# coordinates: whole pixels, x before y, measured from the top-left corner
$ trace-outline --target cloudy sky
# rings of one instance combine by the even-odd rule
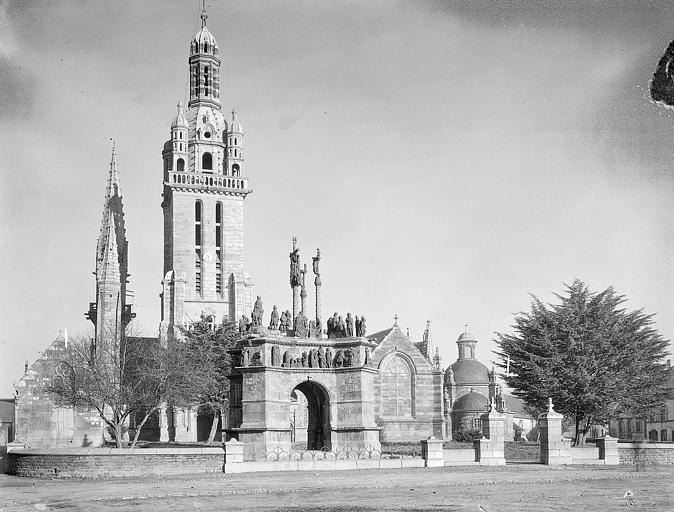
[[[458,3],[426,1],[208,1],[208,24],[220,45],[222,109],[237,108],[245,133],[247,175],[256,191],[246,199],[246,264],[267,307],[291,308],[287,265],[292,235],[297,236],[306,262],[321,247],[324,312],[366,314],[370,333],[391,326],[394,313],[416,341],[429,317],[446,365],[457,357],[455,340],[466,324],[479,337],[478,357],[487,363],[493,359],[493,331],[508,331],[514,313],[528,308],[530,292],[546,300],[577,277],[597,291],[611,285],[630,299],[628,306],[656,314],[657,325],[666,339],[674,337],[674,230],[673,117],[648,100],[648,82],[665,47],[674,36],[674,7],[666,2],[558,2]],[[199,24],[200,1],[48,1],[6,0],[0,4],[0,243],[0,395],[9,396],[26,360],[33,361],[64,327],[73,335],[89,328],[83,316],[95,294],[94,259],[112,138],[116,138],[130,249],[131,288],[135,290],[139,326],[149,334],[157,333],[162,269],[161,153],[178,100],[186,100],[188,44]]]

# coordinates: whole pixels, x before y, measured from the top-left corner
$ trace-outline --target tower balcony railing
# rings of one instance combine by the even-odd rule
[[[218,175],[207,175],[198,173],[169,171],[167,185],[174,187],[185,188],[196,188],[201,189],[230,191],[237,192],[250,192],[248,185],[248,178]]]

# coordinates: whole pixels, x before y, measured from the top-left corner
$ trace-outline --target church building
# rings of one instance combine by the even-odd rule
[[[458,361],[444,369],[428,323],[421,342],[415,343],[399,328],[397,315],[391,328],[368,335],[365,331],[365,319],[346,317],[345,328],[336,329],[337,315],[324,331],[321,310],[320,250],[313,259],[316,310],[310,316],[305,282],[307,267],[300,268],[299,249],[294,245],[291,260],[292,312],[263,323],[261,298],[254,302],[253,283],[244,266],[244,202],[252,190],[245,165],[243,129],[234,109],[228,117],[222,113],[219,46],[207,26],[207,14],[202,11],[200,28],[188,45],[189,98],[186,106],[179,102],[162,155],[161,179],[164,240],[161,291],[161,315],[157,338],[135,341],[149,343],[166,343],[170,338],[180,339],[180,329],[202,319],[214,323],[252,318],[253,322],[242,330],[242,340],[232,354],[230,405],[223,422],[223,437],[235,438],[265,450],[288,449],[300,440],[309,449],[380,449],[380,442],[415,442],[430,436],[448,439],[459,429],[474,428],[493,397],[500,412],[507,409],[494,373],[476,359],[476,338],[466,331],[458,338]],[[95,328],[92,350],[118,341],[134,315],[128,280],[129,255],[116,151],[113,146],[95,261],[96,290],[86,315]],[[45,390],[45,383],[58,374],[58,356],[69,340],[61,335],[19,381],[16,405],[16,438],[31,447],[100,446],[105,440],[104,425],[95,413],[57,406]],[[155,422],[148,422],[146,439],[187,442],[199,442],[196,405],[194,409],[162,409]]]

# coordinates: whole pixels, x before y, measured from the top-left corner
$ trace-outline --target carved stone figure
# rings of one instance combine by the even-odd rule
[[[338,349],[334,358],[334,367],[336,368],[340,368],[342,367],[344,362],[343,351]]]
[[[325,364],[326,362],[325,368],[329,368],[333,367],[333,351],[329,346],[326,350],[325,357],[326,355]]]
[[[260,351],[256,351],[252,356],[250,360],[250,365],[253,366],[261,366],[262,364],[262,360]]]
[[[300,260],[299,249],[296,245],[297,239],[293,236],[293,251],[289,254],[290,260],[290,286],[293,287],[301,285],[301,275]]]
[[[279,328],[279,315],[276,304],[275,306],[274,304],[271,316],[270,324],[268,329],[275,330]]]
[[[354,321],[352,315],[351,317],[351,313],[347,313],[346,322],[346,336],[350,338],[354,336]]]
[[[361,316],[361,332],[360,336],[365,337],[366,335],[366,318],[363,316]]]
[[[287,368],[291,367],[291,356],[289,352],[290,351],[285,351],[283,355],[283,360],[282,367],[286,367]]]
[[[356,314],[355,319],[355,331],[356,337],[360,337],[362,336],[361,331],[361,322],[358,316]]]
[[[239,321],[239,334],[243,335],[243,334],[247,332],[249,327],[250,322],[247,316],[244,314]]]
[[[281,359],[280,350],[279,346],[273,345],[271,351],[271,365],[274,366],[280,366],[281,364]]]
[[[326,353],[323,347],[321,346],[318,350],[318,367],[321,368],[327,368],[326,361]]]
[[[315,320],[314,329],[314,336],[317,338],[321,338],[322,334],[322,327],[320,319]]]
[[[336,336],[334,336],[338,338],[342,338],[346,337],[346,324],[341,315],[338,318],[337,327],[335,328]]]
[[[366,347],[365,350],[365,360],[364,365],[366,366],[370,366],[372,362],[371,360],[371,356],[369,348]]]
[[[293,330],[293,322],[291,314],[289,310],[286,310],[285,314],[286,316],[286,330]]]
[[[335,316],[327,318],[327,324],[326,322],[327,330],[327,334],[328,338],[330,338],[334,328],[334,324],[337,313],[335,313]]]
[[[315,349],[311,349],[309,353],[309,366],[313,368],[318,368],[319,366],[318,351]]]
[[[343,366],[346,367],[352,367],[353,365],[353,357],[354,355],[352,350],[347,348],[344,352]]]
[[[248,367],[250,363],[250,353],[248,349],[244,348],[242,352],[242,361],[241,366],[246,367]]]
[[[295,336],[305,338],[309,337],[309,329],[308,320],[306,316],[301,312],[300,313],[295,320]]]
[[[301,357],[301,366],[303,367],[307,367],[308,360],[308,356],[306,351],[303,351]]]
[[[287,329],[287,324],[288,318],[286,314],[286,312],[282,312],[280,317],[279,328],[280,332],[285,332]]]
[[[262,325],[263,315],[264,311],[261,296],[257,296],[251,316],[252,316],[252,323],[253,327],[257,327]]]

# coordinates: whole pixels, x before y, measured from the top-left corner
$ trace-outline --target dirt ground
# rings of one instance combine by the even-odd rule
[[[120,511],[127,510],[160,511],[225,510],[230,511],[315,510],[327,512],[389,510],[422,511],[470,511],[481,512],[564,510],[584,511],[639,510],[674,511],[674,467],[648,467],[644,472],[628,467],[569,467],[553,469],[538,465],[521,464],[498,468],[481,468],[477,467],[323,472],[295,472],[230,475],[218,474],[140,479],[82,480],[37,480],[0,475],[0,511]],[[632,490],[634,507],[629,506],[623,496],[628,489]]]

